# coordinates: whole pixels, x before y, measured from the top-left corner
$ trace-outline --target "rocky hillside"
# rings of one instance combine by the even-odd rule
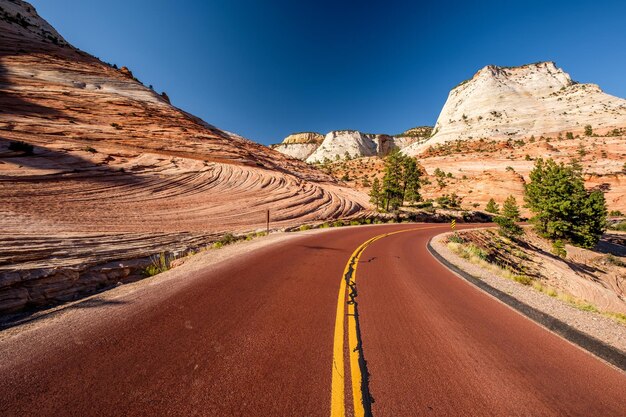
[[[280,144],[273,145],[272,148],[284,154],[296,159],[304,160],[309,163],[321,162],[328,160],[344,159],[348,154],[352,158],[357,158],[373,156],[384,156],[394,149],[401,149],[416,143],[422,143],[430,137],[432,131],[432,127],[417,127],[408,130],[398,135],[392,136],[385,134],[368,134],[353,130],[330,131],[326,136],[312,132],[298,133],[287,136]]]
[[[595,132],[603,134],[615,128],[626,127],[626,100],[606,94],[596,84],[582,84],[572,81],[571,77],[551,61],[515,67],[486,66],[471,78],[452,89],[436,123],[433,137],[425,144],[417,144],[405,149],[406,154],[418,154],[429,146],[457,140],[467,140],[483,138],[494,139],[515,139],[541,135],[555,137],[560,133],[582,134],[586,125],[591,125]]]
[[[170,104],[168,97],[140,84],[129,69],[109,65],[71,46],[23,0],[0,0],[0,313],[73,298],[79,292],[88,292],[133,276],[132,258],[205,245],[221,233],[254,230],[264,226],[266,209],[271,211],[272,227],[282,227],[303,222],[354,215],[362,211],[368,200],[357,192],[340,186],[333,178],[280,153],[214,127]],[[96,267],[104,262],[110,263],[104,269]]]

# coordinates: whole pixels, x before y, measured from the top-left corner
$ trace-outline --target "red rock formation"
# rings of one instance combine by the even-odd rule
[[[331,177],[268,148],[216,128],[170,104],[166,95],[160,95],[135,80],[128,68],[117,69],[70,45],[25,2],[0,0],[0,254],[0,315],[5,304],[15,311],[28,305],[74,297],[76,287],[90,289],[100,283],[93,273],[87,286],[79,273],[100,262],[139,257],[180,247],[181,233],[186,233],[187,239],[202,241],[221,232],[253,230],[264,226],[266,209],[271,211],[272,227],[282,227],[302,222],[348,216],[360,212],[366,200],[359,193],[340,187]],[[52,275],[32,272],[53,267],[71,268],[76,274],[53,282],[48,293],[36,282]],[[10,143],[20,141],[33,146],[33,156],[9,150]]]

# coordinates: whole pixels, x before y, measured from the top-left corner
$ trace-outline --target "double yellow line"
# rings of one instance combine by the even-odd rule
[[[362,389],[363,377],[360,366],[361,356],[361,350],[358,345],[359,341],[358,327],[354,301],[347,303],[346,298],[346,292],[347,286],[354,288],[356,284],[356,271],[360,257],[365,249],[372,243],[387,236],[412,231],[428,229],[433,227],[421,227],[380,234],[362,243],[351,255],[344,271],[339,290],[334,336],[331,389],[331,417],[345,417],[346,413],[345,406],[344,349],[344,337],[345,305],[348,304],[348,337],[350,372],[354,412],[354,417],[365,417],[365,406]]]

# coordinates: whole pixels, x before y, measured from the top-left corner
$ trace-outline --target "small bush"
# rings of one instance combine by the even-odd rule
[[[304,231],[312,229],[311,225],[305,224],[303,226],[302,224],[299,228],[300,231]]]
[[[621,231],[625,231],[626,233],[626,221],[624,221],[610,225],[610,227],[608,227],[612,230]]]
[[[562,258],[566,258],[567,253],[565,249],[565,245],[562,240],[557,240],[553,242],[552,247],[552,253],[557,256]]]
[[[612,264],[621,267],[626,267],[626,262],[623,261],[617,257],[611,254],[608,254],[606,258],[607,261]]]
[[[465,240],[457,233],[455,233],[449,237],[447,241],[457,243],[461,244],[465,243]]]
[[[524,285],[531,285],[533,281],[532,278],[529,277],[525,275],[511,274],[512,279],[515,281]]]
[[[162,253],[157,256],[151,258],[151,264],[144,269],[144,275],[148,276],[153,276],[166,271],[170,269],[170,264],[171,260],[167,257],[165,253]]]
[[[621,211],[617,210],[613,210],[609,212],[609,216],[618,217],[624,216],[624,215]]]

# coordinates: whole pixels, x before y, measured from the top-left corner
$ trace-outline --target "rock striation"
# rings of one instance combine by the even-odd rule
[[[28,3],[16,0],[0,0],[0,314],[65,301],[137,275],[133,260],[164,252],[181,252],[187,247],[200,247],[224,232],[243,232],[264,228],[267,209],[271,213],[271,228],[281,228],[305,222],[351,216],[361,213],[368,204],[365,195],[339,185],[333,178],[305,164],[235,134],[223,131],[171,105],[168,98],[139,83],[128,69],[119,69],[69,45]]]
[[[484,138],[513,139],[535,135],[554,136],[567,131],[582,133],[586,125],[591,125],[596,133],[626,126],[626,100],[606,94],[596,84],[582,84],[572,81],[571,77],[552,62],[541,62],[517,67],[501,67],[490,65],[483,68],[470,79],[452,89],[435,125],[432,138],[425,144],[414,144],[404,150],[407,154],[416,155],[429,146],[452,141]]]

